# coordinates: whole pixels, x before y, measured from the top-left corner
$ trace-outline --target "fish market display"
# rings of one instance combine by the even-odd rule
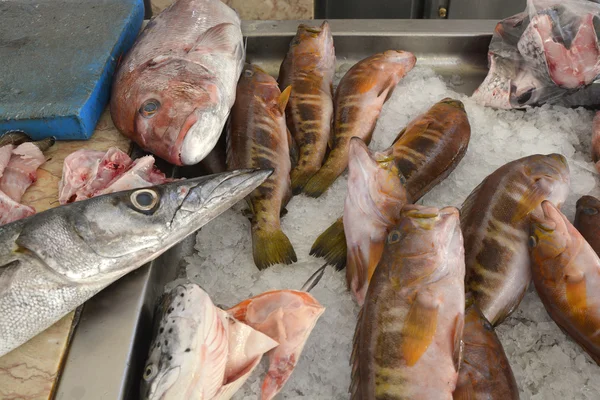
[[[596,167],[600,173],[600,110],[595,115],[593,122],[592,139],[591,143],[592,147],[592,158],[594,163],[596,163]]]
[[[574,226],[591,246],[598,255],[600,255],[600,200],[591,196],[583,196],[576,202],[576,213],[574,221]]]
[[[291,85],[292,89],[286,110],[287,122],[289,129],[299,148],[298,164],[291,171],[291,182],[293,193],[298,195],[306,183],[321,167],[330,137],[331,122],[333,117],[333,78],[335,70],[335,54],[332,35],[328,22],[324,21],[320,27],[310,26],[303,24],[299,25],[297,32],[281,65],[279,73],[279,85],[282,90]]]
[[[548,200],[559,206],[565,202],[569,189],[569,168],[564,156],[557,154],[533,155],[510,162],[499,168],[486,178],[472,192],[464,202],[461,211],[461,225],[464,233],[466,265],[466,289],[472,292],[475,302],[492,325],[498,325],[517,308],[529,285],[531,278],[530,261],[527,246],[528,231],[529,227],[527,218],[532,214],[539,213],[541,204],[544,200]]]
[[[385,242],[389,229],[398,224],[403,206],[409,202],[408,194],[403,184],[405,180],[398,171],[393,158],[378,160],[373,158],[366,145],[360,138],[351,138],[349,153],[348,192],[345,203],[343,217],[345,234],[348,249],[346,277],[348,287],[352,292],[359,305],[363,304],[369,281],[383,253]]]
[[[112,147],[105,152],[92,150],[80,149],[65,157],[61,180],[59,184],[59,201],[61,205],[109,193],[163,184],[173,181],[160,172],[154,164],[155,160],[153,156],[146,156],[133,160],[125,153],[116,147]]]
[[[448,177],[461,161],[467,150],[471,134],[471,129],[465,108],[462,102],[451,98],[443,98],[432,106],[424,113],[413,119],[398,135],[389,148],[375,154],[376,159],[386,159],[392,158],[398,170],[406,180],[405,186],[409,198],[416,202],[436,185]],[[342,269],[346,264],[347,245],[342,218],[340,218],[317,238],[312,246],[310,254],[319,257],[324,257],[328,263],[335,265],[338,269]]]
[[[122,133],[133,140],[142,148],[176,165],[191,165],[199,162],[210,153],[219,139],[235,99],[236,84],[243,67],[245,52],[239,18],[235,11],[219,0],[176,0],[173,4],[150,21],[120,65],[114,79],[110,105],[113,122]]]
[[[232,111],[227,140],[227,164],[229,169],[250,168],[272,168],[274,172],[267,181],[250,195],[248,202],[252,214],[251,225],[254,263],[261,270],[278,263],[290,264],[297,261],[297,256],[291,243],[280,227],[280,215],[291,196],[290,177],[291,163],[289,150],[290,146],[285,118],[285,109],[290,92],[289,88],[281,92],[274,78],[269,75],[257,66],[246,64],[237,88],[237,99]]]
[[[550,105],[521,112],[483,107],[469,97],[457,92],[466,88],[455,85],[453,78],[439,76],[430,66],[417,65],[400,83],[382,109],[370,147],[374,155],[390,147],[399,131],[443,99],[449,97],[463,103],[470,127],[468,149],[454,171],[421,198],[418,203],[439,208],[447,206],[459,207],[478,184],[504,164],[535,154],[562,153],[568,161],[571,185],[570,193],[560,210],[571,220],[575,215],[575,202],[584,195],[600,196],[599,176],[591,160],[589,148],[593,111],[582,108],[568,108]],[[234,304],[254,295],[275,289],[295,288],[323,262],[308,254],[315,238],[340,215],[347,195],[347,174],[342,174],[323,197],[317,199],[301,196],[294,196],[288,206],[289,213],[281,220],[281,225],[296,249],[298,261],[293,268],[279,264],[259,272],[253,262],[251,237],[247,234],[248,220],[237,210],[229,210],[203,228],[197,235],[196,254],[187,258],[186,272],[189,278],[202,285],[216,304]],[[517,310],[495,329],[510,363],[522,400],[597,400],[600,396],[599,366],[550,319],[538,297],[532,284]],[[320,283],[311,292],[326,309],[311,333],[292,375],[278,397],[293,399],[347,399],[351,376],[349,361],[358,308],[346,286],[345,275],[327,267]],[[268,366],[264,360],[237,393],[235,399],[255,399],[260,397],[261,387]],[[351,65],[339,57],[336,79],[340,79]]]
[[[597,334],[600,330],[600,300],[598,296],[600,285],[600,259],[596,253],[564,215],[550,202],[546,201],[542,204],[543,216],[532,216],[529,244],[532,260],[533,282],[543,304],[551,318],[579,344],[596,362],[600,364],[600,338]]]
[[[269,368],[261,389],[261,400],[270,400],[278,394],[290,377],[299,359],[305,344],[318,319],[323,313],[325,309],[313,296],[304,291],[284,290],[267,292],[244,301],[228,310],[232,316],[277,341],[279,345],[269,352]]]
[[[54,208],[24,219],[0,227],[0,357],[44,330],[114,281],[156,257],[242,199],[263,182],[271,174],[271,170],[254,171],[242,170],[211,176],[179,181],[155,187],[119,192]]]
[[[0,147],[0,226],[35,214],[35,209],[20,203],[24,193],[37,179],[37,169],[47,161],[43,153],[55,143],[54,137],[35,142],[28,142],[26,137],[22,135],[9,133],[8,139],[1,138],[10,143]]]
[[[454,207],[438,208],[413,205],[407,205],[402,212],[402,221],[388,236],[384,253],[369,286],[366,299],[358,317],[352,356],[352,381],[350,389],[352,399],[451,399],[457,382],[461,353],[461,342],[464,320],[464,278],[465,270],[463,241],[460,227],[458,210]]]
[[[162,298],[157,311],[155,332],[143,376],[141,388],[141,397],[148,400],[210,399],[228,400],[259,363],[263,354],[278,345],[274,340],[229,316],[226,312],[214,306],[209,296],[198,285],[190,283],[176,286]]]
[[[383,105],[390,97],[397,84],[407,73],[411,71],[416,63],[416,57],[410,52],[391,50],[365,58],[353,66],[342,78],[336,90],[334,101],[334,111],[333,130],[330,140],[331,150],[322,166],[316,174],[312,176],[305,186],[303,192],[310,197],[318,197],[326,191],[329,187],[345,170],[348,164],[348,153],[350,138],[359,136],[368,146],[370,142]]]
[[[519,400],[519,392],[515,378],[501,343],[492,326],[478,308],[471,297],[467,295],[464,323],[462,359],[459,371],[458,383],[453,395],[453,400]]]
[[[552,0],[528,0],[526,11],[500,21],[497,25],[488,52],[489,71],[486,78],[473,95],[477,102],[486,106],[508,109],[539,105],[559,99],[591,84],[600,76],[600,50],[596,20],[600,17],[600,5],[593,1],[579,0],[570,0],[563,2]]]

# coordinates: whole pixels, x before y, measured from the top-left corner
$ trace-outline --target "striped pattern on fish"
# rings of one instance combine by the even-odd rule
[[[450,399],[457,383],[464,312],[464,251],[458,211],[454,206],[441,209],[408,204],[402,211],[402,221],[388,236],[384,253],[367,291],[367,297],[359,315],[354,339],[351,393],[351,400]]]
[[[562,155],[553,154],[549,155],[534,155],[522,158],[506,164],[487,177],[480,185],[476,187],[463,204],[461,211],[461,223],[465,241],[466,264],[467,268],[466,281],[467,290],[471,291],[478,306],[492,325],[497,325],[515,310],[525,293],[531,279],[530,262],[527,248],[528,226],[528,216],[533,212],[539,212],[542,201],[549,200],[558,205],[565,201],[569,188],[569,170],[566,160]]]
[[[356,136],[369,145],[375,126],[383,105],[391,95],[398,82],[413,68],[416,62],[416,58],[412,53],[401,51],[390,50],[371,56],[362,60],[353,66],[342,78],[335,93],[333,131],[330,141],[331,151],[321,169],[309,180],[304,189],[304,193],[311,197],[318,197],[326,191],[330,186],[345,170],[348,164],[348,152],[350,139]]]
[[[291,171],[291,183],[294,194],[300,193],[305,184],[321,167],[326,152],[329,139],[333,114],[333,78],[335,71],[335,54],[332,35],[328,22],[324,21],[319,28],[301,24],[280,67],[279,76],[279,83],[281,91],[291,85],[292,89],[286,110],[287,124],[290,131],[299,148],[298,164]]]

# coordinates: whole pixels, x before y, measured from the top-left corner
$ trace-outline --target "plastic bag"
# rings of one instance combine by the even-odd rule
[[[600,49],[599,45],[600,25],[600,5],[593,1],[583,0],[528,0],[526,11],[500,21],[496,26],[488,51],[488,61],[489,71],[484,81],[474,93],[473,98],[482,105],[505,109],[520,108],[554,102],[587,87],[600,77]]]

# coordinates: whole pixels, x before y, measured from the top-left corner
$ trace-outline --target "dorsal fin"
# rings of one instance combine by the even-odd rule
[[[236,34],[240,36],[240,28],[231,23],[221,23],[210,28],[201,34],[196,41],[195,45],[191,48],[189,52],[197,52],[211,54],[219,53],[236,54],[239,50],[237,41],[231,40]]]

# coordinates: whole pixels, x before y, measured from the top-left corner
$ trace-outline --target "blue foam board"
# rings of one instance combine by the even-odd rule
[[[36,140],[54,136],[59,140],[84,140],[90,138],[101,115],[109,101],[112,80],[117,62],[132,46],[142,26],[144,15],[144,0],[2,0],[0,4],[2,19],[0,26],[0,134],[10,130],[22,130]]]

